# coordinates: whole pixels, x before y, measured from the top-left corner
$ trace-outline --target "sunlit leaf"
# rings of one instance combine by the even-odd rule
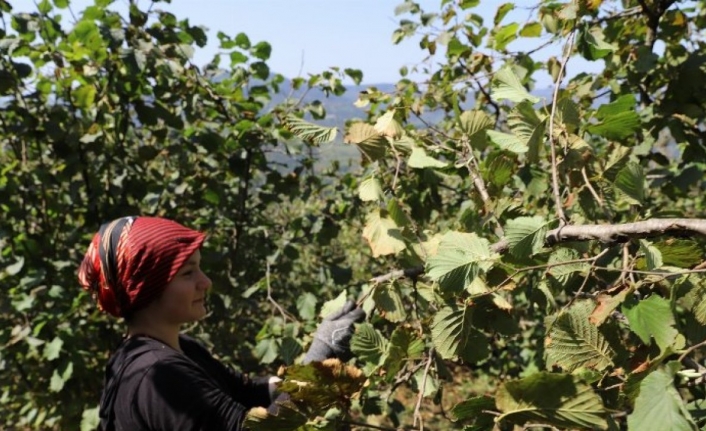
[[[615,179],[615,186],[622,192],[622,196],[631,204],[638,205],[642,205],[645,197],[644,194],[645,175],[641,165],[629,161],[618,173]]]
[[[676,431],[694,431],[698,429],[694,423],[687,409],[684,401],[674,386],[674,377],[680,366],[678,362],[671,362],[666,366],[652,372],[642,380],[633,412],[628,417],[628,427],[632,430],[659,431],[665,430]]]
[[[351,350],[358,359],[367,362],[371,362],[377,365],[387,349],[387,341],[378,330],[368,323],[363,323],[357,326],[356,331],[351,340],[350,345]]]
[[[491,142],[495,144],[500,148],[511,152],[519,154],[524,153],[528,151],[528,147],[526,143],[513,134],[498,132],[494,130],[488,130],[487,135]]]
[[[351,144],[355,144],[365,156],[374,161],[380,159],[385,155],[388,144],[384,137],[372,126],[368,124],[360,122],[356,122],[350,126],[344,140],[344,142]]]
[[[661,254],[664,265],[673,266],[684,268],[689,268],[701,262],[702,249],[695,241],[680,239],[670,239],[652,244]]]
[[[381,184],[377,177],[369,177],[362,181],[359,186],[358,190],[358,194],[359,198],[363,201],[377,201],[382,199],[384,195]]]
[[[324,127],[311,123],[293,115],[289,115],[286,119],[286,125],[293,134],[302,140],[316,144],[328,143],[334,141],[338,131],[336,127]]]
[[[58,337],[54,337],[54,339],[50,342],[45,344],[43,354],[43,356],[46,360],[51,361],[58,358],[61,352],[64,343],[62,339]]]
[[[649,241],[645,240],[640,240],[640,249],[644,254],[646,259],[647,265],[647,270],[652,270],[659,269],[663,264],[662,256],[660,250],[653,246]]]
[[[613,365],[614,351],[606,338],[596,326],[588,320],[594,308],[594,303],[588,299],[576,303],[567,310],[562,311],[557,317],[549,317],[546,325],[549,329],[545,343],[548,367],[555,364],[570,372],[583,367],[601,371]]]
[[[381,135],[395,138],[399,137],[403,134],[404,130],[398,121],[394,117],[395,110],[390,110],[377,119],[374,129]]]
[[[407,328],[400,326],[394,330],[387,345],[387,349],[381,360],[383,368],[389,377],[393,377],[400,371],[407,361],[421,358],[425,347],[424,342],[415,334]]]
[[[368,214],[363,232],[363,238],[368,242],[374,257],[392,254],[397,254],[406,248],[405,242],[399,227],[392,219],[381,213],[380,209],[376,209]]]
[[[426,151],[420,147],[413,147],[412,152],[408,160],[408,166],[415,168],[421,169],[428,168],[442,168],[447,167],[448,163],[436,159],[427,155]]]
[[[436,255],[429,258],[426,273],[428,277],[439,282],[441,289],[458,292],[464,289],[480,272],[489,270],[497,259],[498,255],[490,251],[489,242],[473,233],[449,232],[442,238]]]
[[[505,237],[508,242],[510,248],[510,252],[517,257],[524,258],[529,257],[539,252],[543,249],[546,237],[546,233],[549,227],[550,223],[540,216],[522,217],[511,220],[509,220],[505,226]]]
[[[407,315],[401,293],[400,293],[398,284],[393,282],[388,284],[381,285],[376,287],[373,293],[373,299],[377,308],[383,318],[391,322],[396,323],[404,321]]]
[[[465,306],[463,307],[445,307],[435,314],[431,329],[432,333],[432,341],[441,358],[448,359],[459,357],[471,363],[479,362],[488,357],[489,351],[486,337],[472,326],[473,307]]]
[[[522,84],[510,67],[504,67],[495,74],[491,83],[491,97],[496,100],[508,100],[517,103],[527,100],[534,104],[540,101],[539,98],[531,95]]]
[[[536,21],[534,22],[530,22],[524,25],[519,34],[523,37],[540,37],[542,30],[542,25]]]
[[[650,344],[653,337],[655,341],[662,351],[671,346],[674,342],[678,333],[675,327],[676,322],[668,300],[652,294],[651,296],[636,303],[624,304],[622,308],[623,314],[627,317],[630,328],[646,344]]]

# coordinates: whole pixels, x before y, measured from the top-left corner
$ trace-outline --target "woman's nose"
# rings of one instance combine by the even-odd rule
[[[211,280],[205,273],[201,272],[201,277],[198,285],[201,289],[205,290],[209,289],[212,285],[212,281]]]

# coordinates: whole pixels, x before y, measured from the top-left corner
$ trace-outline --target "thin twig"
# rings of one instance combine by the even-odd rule
[[[413,429],[398,426],[393,428],[392,427],[388,427],[370,424],[356,421],[348,420],[343,420],[338,423],[349,425],[353,425],[355,426],[368,428],[383,431],[410,431]]]
[[[575,29],[569,35],[567,43],[564,49],[564,55],[561,62],[559,72],[555,82],[551,109],[549,125],[549,139],[551,151],[552,173],[552,185],[556,208],[556,214],[562,224],[566,224],[567,220],[563,210],[559,188],[558,175],[558,167],[556,149],[556,144],[554,138],[554,119],[558,100],[558,96],[565,69],[572,52],[575,35]]]
[[[576,299],[582,295],[584,289],[587,284],[588,280],[595,270],[596,266],[595,267],[595,262],[606,254],[610,251],[610,247],[607,247],[597,255],[592,258],[592,262],[591,267],[587,273],[580,287],[574,295],[567,304],[564,308],[568,308]]]
[[[413,426],[417,427],[417,421],[419,421],[419,431],[424,431],[423,422],[423,418],[421,417],[420,410],[426,387],[426,383],[431,365],[434,355],[434,347],[430,348],[421,383],[421,388],[419,388],[419,392],[416,403],[413,416]]]
[[[692,346],[687,349],[679,356],[678,361],[680,362],[684,360],[684,358],[694,351],[701,347],[706,346],[706,340],[703,341],[698,343]]]
[[[605,205],[603,200],[598,194],[592,185],[588,176],[585,165],[581,170],[582,175],[585,182],[586,186],[598,204],[603,211],[604,215],[608,218],[612,217],[608,209]]]

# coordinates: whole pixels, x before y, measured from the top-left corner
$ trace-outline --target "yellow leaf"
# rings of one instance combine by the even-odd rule
[[[386,216],[382,216],[379,209],[378,209],[368,215],[366,224],[363,233],[363,238],[367,240],[372,251],[374,257],[392,254],[396,254],[405,249],[406,245],[404,241],[400,230],[393,220]]]
[[[395,138],[401,136],[404,131],[402,127],[399,122],[394,119],[394,111],[388,111],[378,119],[374,127],[376,131],[383,135],[388,137]]]

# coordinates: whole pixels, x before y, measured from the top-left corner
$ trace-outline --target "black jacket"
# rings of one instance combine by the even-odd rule
[[[138,336],[126,339],[112,355],[106,368],[105,386],[100,405],[101,428],[105,431],[154,431],[239,430],[246,413],[250,408],[258,406],[267,407],[271,402],[269,392],[268,378],[251,380],[219,362],[198,342],[192,338],[180,335],[180,346],[184,353],[179,352],[159,341],[145,336]]]

